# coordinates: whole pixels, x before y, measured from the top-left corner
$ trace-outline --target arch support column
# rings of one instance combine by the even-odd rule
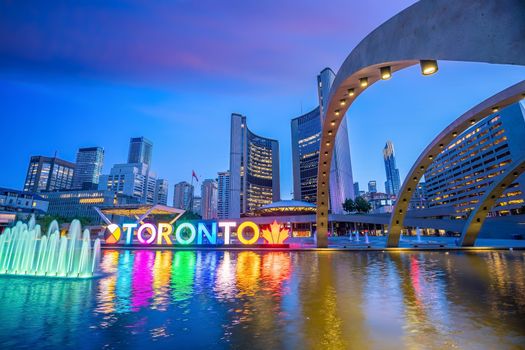
[[[465,225],[461,235],[460,244],[462,246],[474,246],[476,240],[490,210],[496,203],[503,193],[516,179],[519,176],[525,172],[525,157],[523,157],[512,163],[506,171],[495,180],[482,197],[475,208],[470,214]]]

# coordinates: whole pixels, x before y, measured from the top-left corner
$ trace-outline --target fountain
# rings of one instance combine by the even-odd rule
[[[416,242],[420,243],[422,242],[421,237],[421,230],[418,226],[416,229],[416,234],[417,238]]]
[[[371,243],[369,241],[368,233],[366,230],[365,235],[365,243],[367,244]]]
[[[92,248],[89,230],[84,230],[81,238],[81,223],[77,220],[72,220],[67,236],[60,236],[58,222],[54,221],[50,224],[47,235],[41,236],[41,226],[35,224],[35,219],[33,215],[27,224],[19,221],[14,227],[6,229],[0,236],[0,274],[9,275],[43,276],[48,277],[87,278],[95,276],[98,271],[100,259],[100,240],[96,239]]]
[[[359,231],[356,231],[355,233],[356,237],[355,235],[355,241],[358,242],[359,242]]]

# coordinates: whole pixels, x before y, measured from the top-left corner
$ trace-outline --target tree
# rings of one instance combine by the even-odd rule
[[[363,198],[359,196],[355,200],[355,209],[360,213],[368,213],[371,209],[371,205]]]
[[[343,210],[348,213],[352,212],[356,210],[356,206],[355,202],[352,200],[353,199],[347,198],[344,203],[342,203]]]

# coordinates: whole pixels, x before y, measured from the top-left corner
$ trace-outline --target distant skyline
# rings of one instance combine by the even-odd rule
[[[235,112],[246,115],[252,132],[279,140],[281,160],[281,198],[291,198],[292,180],[290,120],[317,106],[316,76],[325,66],[337,70],[351,50],[374,28],[415,1],[380,1],[362,2],[334,1],[330,4],[313,1],[286,1],[271,4],[253,1],[203,2],[196,3],[188,1],[150,3],[107,1],[79,1],[74,7],[65,1],[46,3],[0,2],[0,32],[10,34],[0,36],[0,121],[3,129],[0,153],[4,165],[0,175],[0,187],[22,189],[30,156],[35,155],[53,156],[56,150],[60,158],[73,161],[79,147],[102,146],[105,150],[103,173],[108,173],[113,164],[126,162],[130,137],[144,136],[153,142],[152,170],[170,182],[170,203],[174,184],[184,180],[190,182],[193,168],[201,178],[216,178],[217,172],[227,170],[229,162],[230,115]],[[439,73],[430,77],[422,77],[417,66],[397,73],[391,80],[372,85],[348,111],[348,126],[354,178],[363,190],[369,180],[376,180],[382,192],[385,179],[382,148],[389,138],[396,146],[396,159],[402,181],[410,167],[423,149],[441,129],[464,112],[489,96],[525,78],[525,67],[439,61]]]

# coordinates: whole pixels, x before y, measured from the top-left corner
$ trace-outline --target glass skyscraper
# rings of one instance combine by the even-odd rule
[[[306,201],[315,204],[317,200],[317,175],[324,103],[328,97],[335,75],[331,69],[325,68],[317,77],[319,106],[310,112],[291,120],[293,170],[294,184],[294,199]],[[330,189],[330,205],[332,213],[343,213],[342,204],[347,198],[354,198],[353,180],[346,117],[342,121],[336,137],[333,157],[331,166]]]
[[[217,214],[218,188],[218,182],[214,179],[206,179],[202,182],[201,189],[201,214],[202,218],[206,220],[217,219],[218,215]]]
[[[55,157],[32,156],[29,164],[24,187],[24,192],[40,192],[62,190],[68,190],[72,188],[75,164]]]
[[[149,167],[151,166],[152,150],[153,146],[152,142],[144,137],[136,137],[130,139],[130,143],[128,157],[128,163],[141,163],[145,164]]]
[[[297,118],[292,119],[291,124],[292,136],[292,148],[294,191],[294,199],[304,201],[316,204],[317,186],[317,176],[319,157],[321,126],[321,118],[318,106],[312,111]]]
[[[230,171],[218,172],[218,194],[217,213],[219,219],[225,219],[229,217],[230,197],[229,198],[230,190]]]
[[[185,181],[183,181],[174,185],[173,207],[180,209],[189,210],[193,210],[194,190],[194,186],[189,183]]]
[[[73,180],[73,189],[96,189],[98,185],[102,169],[104,158],[104,149],[100,147],[90,147],[88,148],[80,148],[77,153],[76,162]]]
[[[230,205],[229,218],[238,218],[243,214],[275,201],[280,200],[279,149],[278,141],[256,135],[248,129],[245,116],[233,113],[231,117],[230,169]]]
[[[385,190],[387,194],[397,196],[399,192],[401,184],[400,179],[399,171],[396,165],[394,146],[390,139],[386,144],[383,150],[385,169],[386,175]]]

